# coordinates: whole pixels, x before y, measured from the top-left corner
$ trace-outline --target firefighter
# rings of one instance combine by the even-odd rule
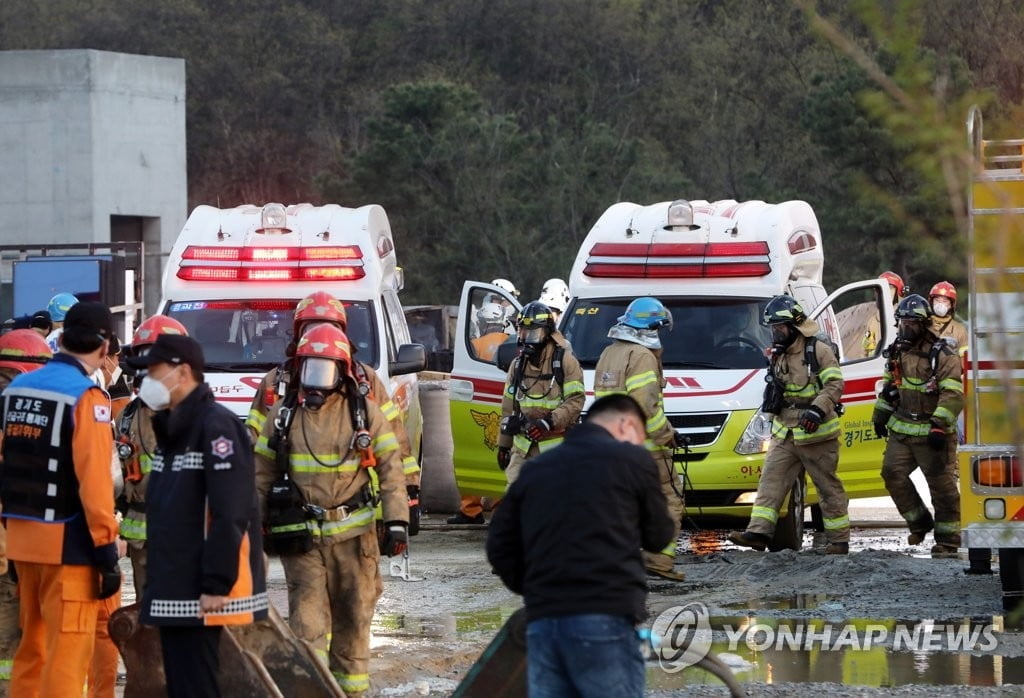
[[[295,345],[305,330],[316,323],[329,323],[340,329],[344,334],[347,330],[347,313],[343,303],[327,292],[317,291],[297,303],[293,318],[293,344],[286,349],[286,359],[279,368],[272,369],[264,376],[251,404],[246,423],[255,442],[264,425],[267,414],[285,392],[294,375],[294,363],[291,358],[295,350]],[[387,421],[399,444],[409,503],[410,535],[418,534],[421,515],[419,500],[421,469],[412,452],[412,448],[401,410],[391,398],[389,392],[372,366],[353,358],[353,376],[366,392],[367,399],[377,404]]]
[[[966,328],[962,322],[955,317],[957,298],[957,292],[955,286],[947,281],[942,281],[935,284],[929,292],[929,300],[933,314],[930,329],[932,333],[949,344],[961,357],[968,351],[968,336]]]
[[[482,361],[493,362],[499,346],[508,340],[509,335],[505,332],[506,324],[506,311],[501,304],[492,301],[483,304],[476,314],[479,335],[470,340],[472,350],[476,358]]]
[[[951,463],[956,461],[956,439],[957,417],[963,407],[962,364],[956,352],[930,330],[931,309],[926,299],[916,294],[903,298],[897,309],[897,340],[889,347],[883,387],[875,404],[873,416],[874,428],[879,438],[887,438],[881,474],[887,489],[910,530],[907,543],[918,546],[934,528],[935,545],[931,549],[932,557],[956,557],[960,542],[959,494]],[[935,512],[934,518],[925,506],[909,476],[919,466],[928,483]]]
[[[115,424],[115,437],[125,479],[124,495],[127,508],[120,525],[120,536],[128,543],[128,555],[132,565],[134,586],[137,600],[142,598],[146,580],[147,558],[145,493],[157,445],[152,423],[154,412],[140,400],[134,399],[125,408]],[[159,314],[152,316],[139,325],[133,336],[130,351],[132,357],[141,357],[148,353],[159,336],[166,334],[187,336],[186,328],[178,321],[165,315]],[[142,381],[136,380],[134,387],[138,390]]]
[[[679,485],[673,457],[677,437],[664,411],[663,388],[665,384],[661,359],[662,345],[659,333],[661,329],[672,329],[672,315],[658,299],[650,297],[634,299],[607,334],[614,341],[602,352],[595,369],[594,398],[617,393],[628,394],[640,404],[646,416],[647,448],[658,465],[661,487],[667,501],[668,512],[674,526],[672,541],[659,553],[643,552],[647,573],[675,581],[684,581],[684,574],[674,571],[675,551],[684,511],[684,493]]]
[[[380,555],[402,555],[407,544],[408,509],[399,445],[378,405],[361,397],[353,377],[350,344],[341,329],[327,323],[305,330],[295,350],[297,384],[271,408],[255,447],[257,487],[263,503],[268,542],[281,556],[289,592],[289,623],[294,633],[327,658],[332,672],[347,696],[364,696],[370,689],[368,669],[371,622],[382,587],[379,565]],[[376,502],[382,504],[384,525],[380,540],[374,523]],[[294,495],[281,506],[279,492],[293,488]]]
[[[0,525],[0,698],[7,698],[14,653],[20,638],[18,617],[19,609],[15,581],[8,572],[8,563],[6,555],[6,528]],[[35,331],[27,329],[9,331],[0,338],[0,396],[15,376],[35,370],[51,358],[52,354],[44,339]]]
[[[553,278],[546,281],[542,288],[542,292],[538,300],[549,308],[553,312],[556,326],[557,326],[563,313],[568,306],[569,300],[569,292],[568,287],[562,279]]]
[[[113,318],[108,308],[100,303],[87,302],[74,305],[65,316],[60,352],[39,370],[16,377],[5,391],[3,470],[0,488],[8,535],[8,558],[16,563],[22,636],[14,661],[10,693],[19,696],[81,696],[93,653],[97,616],[101,601],[117,593],[121,582],[116,543],[117,534],[111,469],[112,439],[109,398],[89,377],[99,368],[108,352],[109,339],[113,334]],[[50,497],[38,497],[39,491],[49,492]]]
[[[780,507],[797,478],[806,470],[819,493],[827,540],[826,554],[847,554],[849,538],[848,498],[837,474],[840,433],[839,409],[844,383],[836,354],[828,342],[817,339],[818,325],[807,317],[801,305],[793,297],[783,294],[773,298],[765,308],[763,323],[771,328],[769,381],[762,410],[773,415],[771,443],[766,454],[750,521],[745,531],[733,531],[728,540],[743,546],[763,551],[774,534]]]
[[[497,455],[498,465],[503,470],[510,485],[516,480],[525,461],[561,443],[567,430],[578,422],[585,400],[585,393],[583,372],[566,339],[557,329],[552,311],[538,300],[526,305],[519,314],[517,334],[518,354],[509,368],[503,393],[502,418]]]

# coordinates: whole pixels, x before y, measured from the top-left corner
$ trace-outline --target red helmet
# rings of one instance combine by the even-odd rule
[[[317,291],[299,301],[296,307],[294,315],[294,327],[297,336],[303,322],[315,322],[334,323],[344,332],[347,328],[347,316],[344,305],[332,295],[324,291]]]
[[[21,373],[29,372],[38,368],[52,357],[52,353],[44,339],[36,331],[29,329],[21,329],[8,332],[0,337],[0,368],[12,369]]]
[[[945,297],[949,299],[955,304],[957,300],[957,292],[954,285],[947,281],[942,281],[935,284],[931,289],[929,293],[929,299],[939,296]]]
[[[905,283],[899,275],[891,271],[885,271],[879,275],[878,279],[883,279],[896,289],[897,298],[903,298],[907,293],[907,288]]]
[[[187,336],[186,328],[178,321],[165,315],[158,314],[150,317],[141,323],[134,333],[131,344],[132,351],[137,352],[142,347],[155,343],[157,337],[163,334],[170,334]]]
[[[307,389],[330,389],[336,387],[342,376],[348,374],[351,366],[351,350],[349,341],[343,331],[334,325],[324,322],[312,326],[304,332],[296,348],[295,357],[300,364],[299,373],[301,385]]]

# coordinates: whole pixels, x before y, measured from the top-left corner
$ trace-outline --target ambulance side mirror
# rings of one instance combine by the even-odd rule
[[[425,347],[421,344],[405,344],[399,346],[396,360],[389,363],[389,374],[393,376],[401,375],[419,372],[426,369],[426,352]]]
[[[496,354],[496,364],[502,371],[507,373],[518,351],[518,344],[514,335],[498,347]]]

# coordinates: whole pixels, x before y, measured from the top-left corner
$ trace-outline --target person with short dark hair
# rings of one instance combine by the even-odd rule
[[[139,391],[139,399],[156,412],[152,424],[158,441],[146,494],[147,520],[148,572],[139,621],[159,627],[168,697],[220,696],[218,681],[221,626],[247,624],[266,617],[268,608],[253,455],[245,429],[229,410],[217,403],[209,387],[202,382],[203,352],[197,341],[184,335],[161,334],[146,355],[130,358],[129,366],[147,371]]]
[[[674,529],[660,485],[657,465],[644,447],[646,416],[638,403],[629,396],[615,393],[594,402],[583,424],[568,432],[562,444],[529,460],[509,489],[490,526],[487,547],[488,560],[508,588],[524,597],[527,617],[528,676],[529,696],[642,696],[646,675],[635,626],[645,618],[646,577],[641,550],[660,551],[672,540]]]

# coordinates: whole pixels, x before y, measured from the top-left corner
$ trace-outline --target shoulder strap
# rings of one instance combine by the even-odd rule
[[[132,420],[139,407],[140,399],[136,398],[129,402],[122,412],[119,418],[117,428],[117,436],[122,437],[127,437],[129,433]]]
[[[565,348],[556,344],[552,359],[552,370],[554,377],[560,388],[564,387],[564,371],[563,360],[565,352]]]
[[[809,366],[811,371],[814,373],[816,378],[820,368],[820,364],[816,356],[816,351],[817,337],[815,336],[805,337],[804,359],[804,363]]]

